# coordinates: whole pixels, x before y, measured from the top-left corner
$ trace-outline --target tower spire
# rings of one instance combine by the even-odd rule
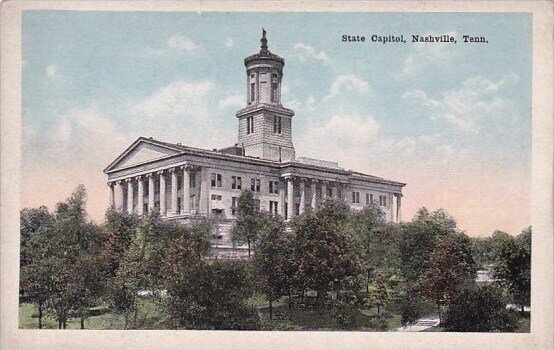
[[[267,40],[266,35],[266,31],[263,27],[262,29],[261,47],[261,52],[268,52]]]

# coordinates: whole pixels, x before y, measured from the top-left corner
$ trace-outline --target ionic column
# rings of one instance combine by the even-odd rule
[[[322,196],[321,194],[322,203],[327,197],[327,184],[324,180],[321,185],[321,190]]]
[[[153,212],[154,208],[155,195],[154,190],[154,175],[152,174],[147,174],[148,180],[148,187],[149,191],[148,196],[148,212],[151,213]]]
[[[114,191],[114,187],[113,183],[109,182],[108,181],[109,191],[109,205],[111,209],[115,208],[115,200]]]
[[[306,180],[302,179],[300,181],[300,204],[299,213],[301,216],[304,212],[305,206],[305,192],[306,188],[305,185],[305,181]]]
[[[279,186],[279,192],[280,210],[280,214],[283,219],[285,219],[285,187],[280,185]]]
[[[134,188],[132,180],[132,178],[130,178],[126,180],[127,182],[127,212],[130,214],[134,213],[133,212],[133,204]]]
[[[177,209],[178,203],[178,196],[177,175],[177,170],[176,168],[172,168],[168,171],[170,171],[171,177],[171,214],[173,215],[177,215],[178,213]]]
[[[338,201],[340,199],[339,196],[339,185],[335,185],[337,186],[334,186],[332,195],[332,199],[336,201]]]
[[[314,179],[311,184],[311,190],[312,194],[311,201],[311,206],[313,210],[315,210],[317,205],[317,193],[316,182]]]
[[[191,180],[190,172],[191,170],[189,166],[183,166],[183,179],[182,188],[183,192],[182,205],[182,213],[190,213],[190,178]]]
[[[289,220],[293,218],[294,216],[294,189],[293,180],[291,176],[286,179],[287,183],[287,218],[285,219]]]
[[[144,209],[143,211],[144,205],[144,184],[143,180],[141,176],[137,176],[136,179],[137,179],[138,187],[137,209],[138,216],[139,215],[143,215],[144,213]]]
[[[160,184],[160,215],[166,215],[166,180],[164,175],[164,171],[161,171],[157,174],[159,174]]]
[[[123,201],[124,203],[123,192],[122,182],[123,181],[119,180],[115,182],[114,193],[114,204],[115,210],[119,212],[123,212]]]
[[[396,217],[396,222],[399,223],[401,222],[401,202],[402,194],[397,194],[396,196],[397,200]]]
[[[202,168],[198,173],[201,179],[200,184],[199,195],[197,201],[197,209],[199,213],[204,213],[209,214],[209,208],[208,210],[209,200],[209,168]]]

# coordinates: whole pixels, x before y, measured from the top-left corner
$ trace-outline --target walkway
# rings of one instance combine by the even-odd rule
[[[396,329],[397,332],[416,332],[424,330],[438,325],[440,321],[438,315],[430,315],[428,316],[417,320],[416,323],[410,326],[402,327]]]

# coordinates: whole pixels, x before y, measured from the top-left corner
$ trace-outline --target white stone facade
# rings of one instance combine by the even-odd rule
[[[244,250],[238,253],[229,241],[229,233],[234,220],[236,200],[244,188],[252,191],[262,210],[278,214],[287,220],[303,213],[306,208],[316,208],[326,198],[343,201],[355,209],[361,209],[372,201],[384,211],[388,221],[399,222],[401,218],[402,183],[343,169],[337,163],[306,158],[296,158],[292,140],[292,119],[294,112],[281,106],[281,88],[284,60],[280,57],[269,52],[264,32],[260,53],[244,59],[247,70],[247,106],[236,113],[239,121],[238,143],[231,147],[211,151],[158,141],[151,138],[140,137],[103,171],[107,174],[110,193],[110,203],[116,210],[142,215],[154,211],[159,212],[162,217],[171,220],[203,220],[208,218],[217,220],[219,236],[214,243],[217,247],[220,255],[236,256],[244,255]]]

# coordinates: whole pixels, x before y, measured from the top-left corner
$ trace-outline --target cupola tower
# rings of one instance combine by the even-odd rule
[[[266,30],[262,30],[261,47],[258,53],[245,58],[247,90],[247,106],[236,113],[239,123],[239,133],[238,140],[240,146],[244,147],[245,155],[265,159],[284,162],[293,161],[295,157],[295,153],[292,141],[292,118],[295,112],[283,107],[281,103],[281,91],[284,62],[283,58],[270,52],[267,45]]]

